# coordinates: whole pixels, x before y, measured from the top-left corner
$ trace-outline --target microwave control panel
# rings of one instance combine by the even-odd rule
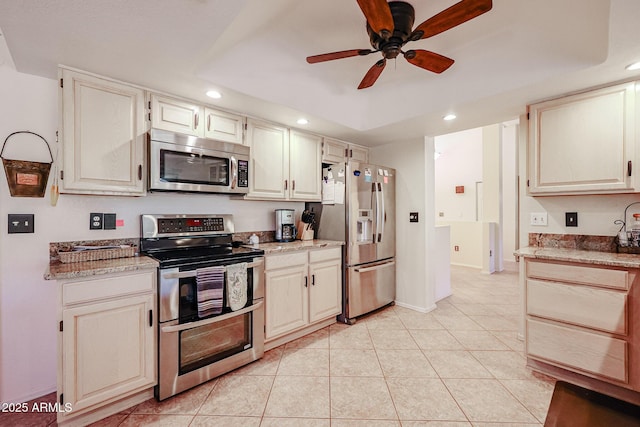
[[[248,167],[249,162],[245,160],[238,160],[238,184],[237,182],[238,187],[243,187],[247,188],[248,186],[248,173],[249,165]]]
[[[171,233],[198,232],[225,231],[224,218],[220,217],[190,217],[186,218],[162,218],[158,219],[158,233],[162,234]]]

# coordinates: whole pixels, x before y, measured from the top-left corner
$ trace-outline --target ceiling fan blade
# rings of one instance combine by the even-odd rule
[[[424,39],[441,33],[491,10],[492,6],[492,0],[463,0],[428,19],[421,24],[415,29],[410,38],[412,40]]]
[[[455,61],[452,59],[430,51],[422,50],[411,50],[404,53],[405,59],[412,64],[435,73],[441,73],[450,67]]]
[[[311,64],[327,61],[357,56],[362,56],[370,54],[375,51],[368,49],[355,49],[349,50],[336,52],[310,56],[306,58],[307,62]]]
[[[357,89],[362,89],[367,88],[373,85],[376,81],[384,69],[386,64],[386,59],[384,58],[374,64],[368,71],[359,85]]]
[[[388,39],[394,31],[394,21],[388,4],[386,0],[357,0],[359,6],[365,16],[368,23],[372,30],[384,39]]]

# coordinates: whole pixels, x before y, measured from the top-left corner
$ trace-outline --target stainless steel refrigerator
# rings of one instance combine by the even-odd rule
[[[395,300],[396,281],[395,268],[395,170],[385,166],[350,162],[323,167],[323,199],[329,199],[319,203],[308,203],[306,208],[315,213],[316,239],[345,240],[343,269],[343,311],[337,320],[351,324],[355,322],[355,318],[391,303]]]

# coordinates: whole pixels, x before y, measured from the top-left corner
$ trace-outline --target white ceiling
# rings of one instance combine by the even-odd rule
[[[389,63],[374,87],[362,90],[355,89],[367,70],[380,58],[377,54],[310,65],[305,62],[305,56],[349,49],[370,48],[363,15],[355,0],[19,0],[0,0],[0,26],[6,46],[0,43],[0,64],[14,65],[21,72],[55,78],[57,64],[63,64],[251,115],[294,126],[297,117],[304,115],[311,121],[308,130],[371,146],[387,142],[447,133],[512,119],[523,113],[527,103],[615,81],[640,77],[624,70],[624,66],[640,59],[640,0],[494,0],[492,11],[434,37],[410,43],[407,48],[427,49],[452,58],[457,62],[440,76],[409,64],[401,57]],[[415,26],[458,0],[409,0],[417,10]],[[225,95],[219,102],[206,98],[203,92],[216,87]],[[442,116],[453,111],[459,116],[455,122],[442,122]]]

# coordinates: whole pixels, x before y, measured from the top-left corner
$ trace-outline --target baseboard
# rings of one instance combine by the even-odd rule
[[[1,402],[24,403],[36,399],[57,391],[57,385],[52,385],[52,386],[42,389],[38,391],[34,391],[26,395],[18,397],[3,397]]]
[[[395,305],[415,311],[423,313],[427,313],[432,311],[436,309],[438,307],[434,304],[429,307],[423,307],[415,306],[408,304],[396,301],[395,300]]]

